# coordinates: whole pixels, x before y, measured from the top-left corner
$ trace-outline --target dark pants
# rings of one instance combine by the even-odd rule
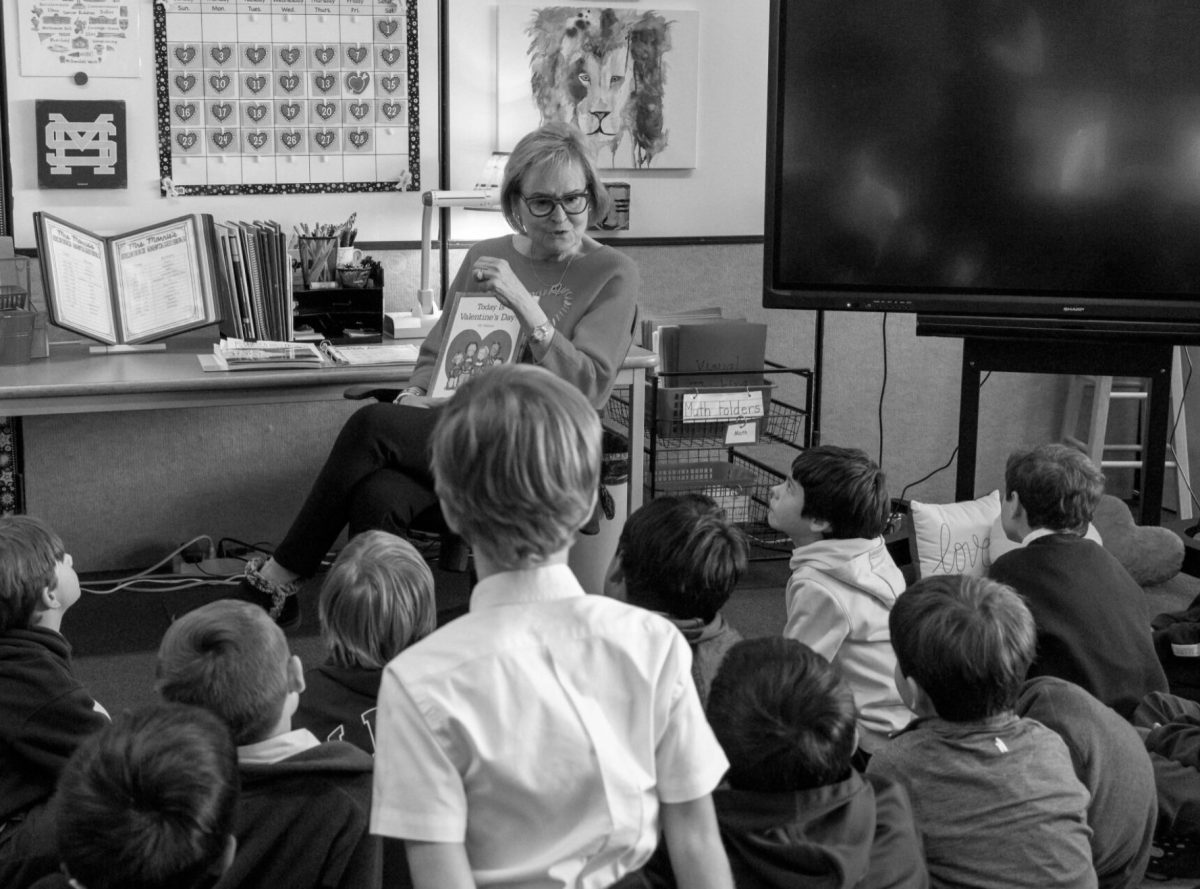
[[[1150,731],[1145,740],[1153,766],[1158,797],[1158,825],[1165,830],[1200,836],[1200,704],[1174,695],[1155,692],[1144,697],[1131,718],[1134,725]]]
[[[314,575],[343,528],[348,525],[351,536],[367,529],[381,529],[404,535],[415,517],[436,504],[428,448],[439,410],[377,403],[362,407],[347,420],[295,521],[273,556],[281,566],[304,577]]]

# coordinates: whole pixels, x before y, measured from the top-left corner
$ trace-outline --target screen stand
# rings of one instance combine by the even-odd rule
[[[89,354],[121,354],[143,352],[166,351],[166,343],[158,342],[159,343],[103,345],[93,345],[89,347]]]
[[[981,373],[989,371],[1054,374],[1080,374],[1141,377],[1147,380],[1148,423],[1147,440],[1142,451],[1142,483],[1139,524],[1159,525],[1161,516],[1170,409],[1170,384],[1174,345],[1170,343],[1140,342],[1114,339],[1106,344],[1094,340],[997,338],[965,337],[963,341],[956,490],[957,501],[975,498],[975,482]]]

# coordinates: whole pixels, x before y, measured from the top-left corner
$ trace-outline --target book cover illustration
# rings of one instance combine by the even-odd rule
[[[520,323],[515,314],[491,294],[455,293],[446,312],[445,327],[429,394],[433,397],[450,397],[463,382],[496,366],[514,361],[523,342]]]

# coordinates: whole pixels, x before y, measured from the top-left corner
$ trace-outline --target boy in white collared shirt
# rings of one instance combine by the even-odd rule
[[[242,793],[238,805],[235,858],[222,879],[222,887],[286,886],[290,889],[339,887],[365,889],[381,885],[381,843],[367,832],[373,760],[369,754],[342,740],[322,743],[306,729],[293,730],[292,721],[304,683],[301,661],[289,652],[284,633],[260,606],[239,600],[217,600],[181,616],[168,629],[159,647],[156,688],[164,700],[203,707],[217,714],[229,727],[236,746]]]
[[[436,488],[447,523],[472,545],[479,577],[468,612],[402,653],[385,669],[377,716],[376,775],[371,824],[373,832],[405,839],[416,889],[451,889],[491,885],[604,889],[643,864],[657,845],[660,826],[682,886],[732,887],[710,797],[728,764],[706,721],[690,675],[691,654],[679,631],[659,615],[600,596],[586,596],[566,564],[569,547],[593,510],[600,465],[600,426],[596,412],[575,388],[536,366],[502,366],[464,384],[445,408],[431,445]]]

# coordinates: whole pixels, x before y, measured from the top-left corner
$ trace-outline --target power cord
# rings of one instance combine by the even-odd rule
[[[877,463],[878,467],[883,467],[884,439],[884,424],[883,417],[884,403],[888,380],[888,356],[887,325],[889,313],[885,311],[882,315],[881,327],[882,349],[882,377],[877,408],[878,436],[878,454]]]
[[[958,454],[959,448],[956,444],[951,454],[945,463],[931,471],[924,476],[906,485],[902,490],[898,499],[905,502],[907,492],[913,487],[923,483],[946,469],[953,464]],[[979,385],[981,390],[986,383],[990,378],[992,371],[987,371],[981,379]]]
[[[181,575],[173,572],[153,573],[164,566],[171,564],[175,558],[198,544],[206,542],[209,551],[213,550],[212,538],[207,535],[199,535],[174,549],[162,559],[143,571],[124,577],[101,581],[93,580],[86,585],[80,584],[81,591],[97,595],[106,595],[127,589],[144,592],[159,592],[189,589],[197,586],[213,584],[234,585],[240,582],[240,574],[223,577],[195,575]]]

